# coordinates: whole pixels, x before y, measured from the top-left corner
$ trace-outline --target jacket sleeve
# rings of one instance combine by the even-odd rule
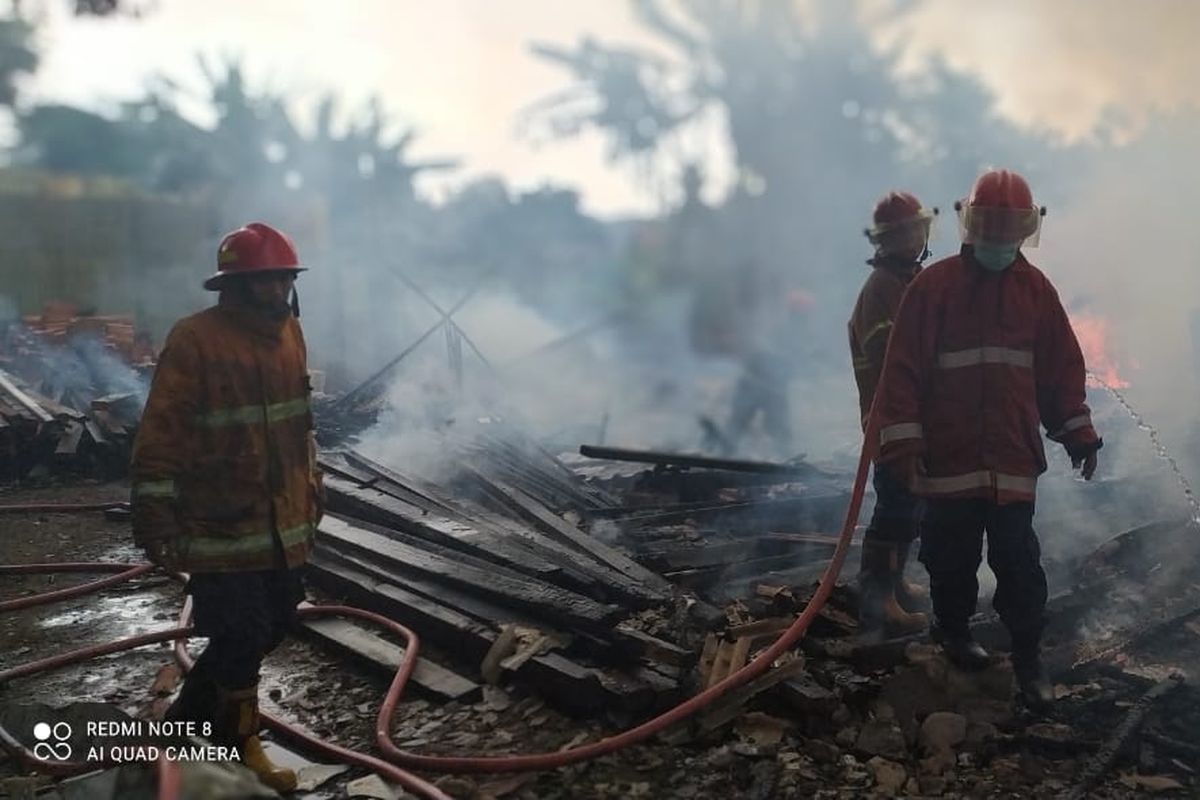
[[[309,478],[314,494],[314,501],[316,505],[314,522],[319,523],[323,517],[326,506],[326,495],[323,480],[323,473],[320,469],[317,458],[318,451],[315,432],[315,420],[311,405],[312,399],[312,383],[308,368],[306,342],[299,324],[295,322],[304,374],[304,378],[308,401],[310,405],[307,418],[309,430],[306,435],[308,470]]]
[[[876,392],[882,372],[889,337],[901,296],[882,281],[869,280],[850,323],[853,341],[857,342],[860,353],[855,356],[854,368],[861,395],[860,404],[864,412],[864,428],[866,423],[865,415]]]
[[[1072,457],[1086,455],[1098,449],[1102,443],[1093,426],[1086,398],[1086,367],[1080,346],[1056,291],[1047,281],[1035,349],[1035,362],[1038,411],[1049,438],[1063,444]]]
[[[921,399],[928,381],[930,365],[933,359],[931,338],[928,334],[931,300],[929,288],[918,278],[909,287],[904,295],[891,330],[879,385],[876,391],[874,415],[879,439],[879,463],[885,463],[910,455],[923,455],[926,449],[921,419]]]
[[[157,541],[170,540],[178,535],[178,483],[180,476],[190,469],[196,433],[195,420],[198,410],[201,367],[198,348],[188,332],[176,328],[169,336],[160,357],[133,447],[132,464],[133,535],[139,547]]]

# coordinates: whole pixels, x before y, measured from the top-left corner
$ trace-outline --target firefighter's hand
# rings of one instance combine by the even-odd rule
[[[1071,459],[1073,468],[1080,470],[1082,477],[1086,480],[1091,480],[1097,466],[1097,453],[1103,446],[1103,439],[1098,439],[1083,445],[1067,446],[1068,455]]]
[[[1094,449],[1093,451],[1083,456],[1078,456],[1072,457],[1072,462],[1073,468],[1080,470],[1082,477],[1086,480],[1091,480],[1097,466],[1098,458],[1097,453]]]

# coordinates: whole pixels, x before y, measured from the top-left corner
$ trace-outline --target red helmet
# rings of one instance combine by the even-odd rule
[[[893,255],[907,258],[918,259],[924,255],[928,242],[932,217],[937,214],[937,209],[927,210],[912,193],[893,191],[879,199],[875,206],[873,214],[873,226],[865,231],[867,238],[876,248],[877,256]]]
[[[1001,207],[1015,209],[1030,209],[1034,207],[1031,191],[1025,179],[1017,173],[1004,169],[987,171],[976,180],[971,190],[967,205],[972,206]]]
[[[1006,169],[988,170],[976,180],[967,199],[956,203],[956,209],[959,213],[960,229],[964,243],[986,242],[994,244],[1010,244],[1017,243],[1033,246],[1037,243],[1041,217],[1046,211],[1035,205],[1029,185],[1021,175]]]
[[[204,289],[217,290],[222,289],[227,277],[257,273],[285,271],[294,274],[304,270],[300,265],[295,247],[289,237],[265,223],[253,222],[226,235],[220,243],[217,256],[218,271],[203,282]]]

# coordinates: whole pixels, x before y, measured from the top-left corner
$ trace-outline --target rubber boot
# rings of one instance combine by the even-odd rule
[[[940,644],[945,654],[953,664],[966,671],[981,671],[990,665],[990,656],[986,650],[974,640],[968,631],[951,633],[939,627],[935,627],[932,632],[932,638]]]
[[[1021,641],[1018,637],[1014,637],[1013,650],[1011,659],[1020,697],[1028,708],[1038,711],[1045,711],[1054,701],[1054,692],[1052,684],[1040,658],[1040,644],[1036,639],[1032,641]]]
[[[910,613],[925,612],[931,608],[931,602],[930,593],[927,587],[909,580],[904,576],[911,549],[911,543],[907,543],[898,544],[896,550],[898,565],[897,570],[898,576],[896,581],[895,592],[896,599],[901,608]]]
[[[291,792],[296,788],[297,780],[293,770],[280,767],[271,762],[263,750],[261,741],[257,735],[260,728],[258,705],[257,684],[249,688],[229,691],[219,688],[214,738],[223,744],[231,744],[239,749],[242,763],[253,772],[263,784],[278,792]]]
[[[924,630],[928,622],[926,615],[921,613],[911,613],[902,608],[897,601],[895,588],[899,577],[898,568],[899,560],[896,544],[868,537],[863,543],[859,580],[861,600],[860,607],[860,636],[867,640],[910,635]]]

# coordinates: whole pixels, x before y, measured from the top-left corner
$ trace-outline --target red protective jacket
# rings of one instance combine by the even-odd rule
[[[877,400],[882,464],[911,453],[922,456],[926,473],[912,489],[928,497],[981,497],[1000,503],[1034,500],[1037,476],[1047,468],[1038,423],[1044,425],[1051,439],[1063,443],[1072,454],[1093,451],[1099,443],[1085,400],[1085,367],[1082,353],[1054,287],[1022,254],[1004,271],[994,274],[979,267],[965,247],[963,253],[943,260],[922,271],[909,286],[893,328]]]

